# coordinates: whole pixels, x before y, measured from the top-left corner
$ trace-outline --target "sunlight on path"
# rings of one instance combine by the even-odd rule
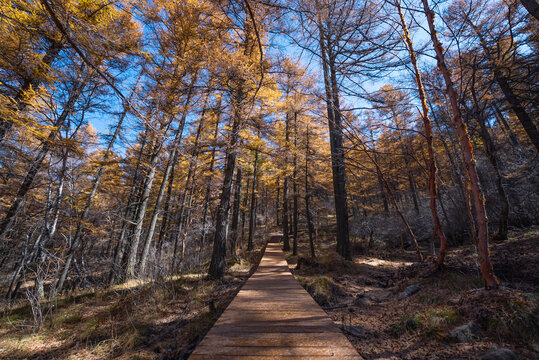
[[[362,359],[354,348],[327,315],[293,277],[289,270],[280,243],[269,243],[257,270],[246,283],[236,297],[192,354],[190,359],[318,359]]]

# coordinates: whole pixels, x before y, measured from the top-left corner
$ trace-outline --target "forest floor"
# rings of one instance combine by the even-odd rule
[[[307,244],[300,243],[298,257],[287,254],[289,265],[297,279],[342,329],[364,359],[479,359],[488,351],[494,348],[507,348],[515,352],[520,359],[539,359],[539,227],[511,232],[507,242],[491,244],[491,257],[495,271],[502,283],[502,287],[497,290],[484,290],[481,278],[477,271],[475,249],[470,245],[450,249],[445,268],[427,277],[423,277],[428,264],[415,264],[415,254],[411,251],[376,249],[370,252],[370,256],[360,255],[354,256],[352,261],[344,261],[334,252],[334,244],[324,243],[319,246],[316,261],[300,255],[309,253]],[[402,294],[407,289],[417,291],[404,299]],[[362,243],[354,243],[355,252],[361,252]]]
[[[262,255],[264,243],[258,242],[255,250],[248,254],[243,254],[235,264],[230,264],[223,281],[206,281],[202,273],[184,274],[171,279],[149,282],[133,281],[105,290],[81,291],[57,299],[54,304],[46,303],[40,304],[44,315],[41,326],[36,326],[33,310],[25,299],[20,299],[18,303],[0,308],[0,359],[126,359],[186,359],[235,296],[243,284],[255,270]]]
[[[307,243],[299,242],[299,257],[287,256],[290,267],[298,280],[344,331],[351,342],[365,359],[475,359],[494,347],[510,348],[522,359],[539,359],[539,271],[539,227],[511,232],[509,240],[491,245],[492,262],[503,286],[499,290],[483,291],[481,278],[477,272],[474,246],[451,248],[444,269],[427,277],[422,277],[427,264],[416,264],[413,251],[372,249],[369,256],[357,255],[350,261],[344,261],[334,253],[334,244],[322,242],[318,245],[316,261],[300,255],[308,253]],[[256,250],[231,266],[222,282],[204,280],[202,273],[184,274],[173,279],[150,282],[131,282],[108,289],[79,291],[58,299],[54,304],[44,303],[40,307],[44,314],[41,326],[37,327],[32,307],[23,298],[9,307],[0,308],[0,359],[185,359],[200,341],[255,269],[261,257],[263,246],[260,241]],[[420,285],[417,292],[401,300],[399,296],[411,285]],[[451,331],[463,325],[466,330],[460,332],[460,340],[450,336]],[[354,242],[355,253],[363,253],[363,243]]]

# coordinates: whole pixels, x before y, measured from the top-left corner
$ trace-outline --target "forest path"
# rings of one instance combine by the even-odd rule
[[[248,280],[235,298],[191,355],[189,359],[195,360],[202,359],[281,359],[362,359],[347,339],[327,315],[295,279],[290,272],[279,242],[270,242],[256,271]]]

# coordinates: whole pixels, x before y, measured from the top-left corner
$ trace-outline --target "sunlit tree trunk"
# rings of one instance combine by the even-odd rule
[[[476,217],[478,234],[478,256],[482,274],[487,288],[491,288],[498,287],[499,283],[494,274],[493,268],[489,258],[488,239],[488,223],[484,201],[484,197],[480,185],[475,164],[475,160],[472,147],[466,126],[463,121],[458,103],[458,98],[453,86],[453,82],[451,78],[451,74],[445,63],[444,52],[436,31],[434,21],[434,13],[430,8],[427,0],[422,0],[424,11],[426,15],[431,38],[436,55],[438,66],[443,76],[453,113],[453,122],[458,132],[465,167],[470,183]]]
[[[131,217],[135,211],[136,206],[133,206],[140,180],[139,178],[143,172],[142,167],[142,159],[147,143],[148,130],[147,128],[141,140],[140,149],[137,156],[137,160],[132,182],[130,187],[130,191],[127,198],[127,203],[123,214],[121,231],[114,252],[112,265],[109,274],[108,285],[112,286],[119,275],[121,278],[121,266],[125,251],[125,239],[127,238],[127,234],[131,225]]]
[[[56,231],[60,210],[60,205],[63,194],[65,179],[65,173],[67,166],[67,154],[64,154],[60,174],[59,183],[53,200],[52,193],[53,181],[52,176],[50,181],[47,193],[47,197],[43,222],[39,233],[32,247],[29,247],[30,236],[27,237],[27,241],[25,245],[20,259],[12,275],[9,287],[5,297],[8,300],[16,297],[17,293],[20,288],[29,265],[37,259],[36,268],[36,289],[40,286],[39,282],[43,280],[43,274],[41,265],[44,263],[46,256],[43,251],[45,245],[54,235]],[[52,224],[50,221],[52,216]],[[41,292],[37,292],[41,295]]]
[[[150,195],[158,164],[159,156],[164,145],[164,139],[170,127],[171,121],[167,121],[166,123],[161,125],[159,130],[160,134],[157,135],[158,138],[152,150],[149,161],[149,170],[145,178],[141,196],[141,200],[135,218],[135,227],[132,239],[130,243],[125,272],[126,279],[130,279],[135,277],[135,269],[139,244],[142,234],[143,228],[143,224]]]
[[[251,178],[248,177],[247,180],[245,188],[246,190],[245,194],[243,196],[242,204],[240,214],[241,212],[241,236],[240,247],[242,247],[245,239],[245,226],[246,210],[248,206],[250,197],[250,184]]]
[[[395,3],[399,13],[404,37],[414,70],[415,79],[422,107],[422,115],[425,137],[427,142],[428,164],[429,172],[428,183],[431,213],[434,225],[434,232],[440,240],[440,249],[436,261],[438,266],[442,266],[447,250],[447,240],[440,221],[437,208],[437,193],[436,174],[437,170],[433,144],[433,135],[431,122],[429,116],[429,108],[427,104],[425,91],[417,63],[417,58],[404,16],[401,7],[400,0],[396,0]]]
[[[210,163],[208,169],[209,176],[206,181],[206,188],[204,200],[202,220],[201,250],[205,246],[207,233],[207,218],[208,210],[211,198],[211,187],[212,173],[214,169],[216,149],[217,149],[217,142],[221,112],[221,97],[219,97],[218,103],[216,107],[217,111],[215,123],[214,133],[213,140],[214,138],[214,143],[211,150]]]
[[[170,229],[169,222],[171,213],[170,208],[171,201],[172,197],[173,187],[175,176],[175,172],[178,154],[176,152],[172,162],[173,164],[170,175],[168,180],[167,193],[165,198],[165,202],[163,210],[163,220],[160,225],[159,236],[157,241],[156,248],[158,259],[158,263],[161,263],[162,253],[162,249],[165,239],[166,235]]]

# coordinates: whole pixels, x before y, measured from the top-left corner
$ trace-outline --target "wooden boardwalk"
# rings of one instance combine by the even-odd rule
[[[189,358],[193,360],[206,359],[243,359],[361,359],[355,349],[328,316],[294,278],[290,272],[280,244],[269,242],[265,253],[257,270],[244,285],[241,290]]]

